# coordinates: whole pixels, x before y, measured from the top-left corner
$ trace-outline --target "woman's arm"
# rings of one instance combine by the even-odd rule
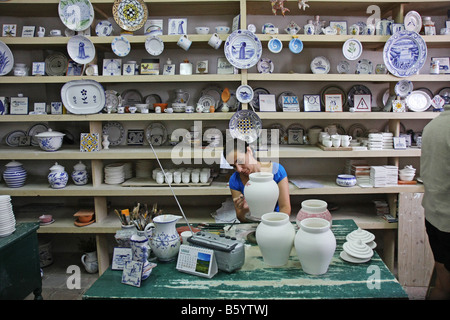
[[[291,212],[291,208],[289,190],[288,177],[285,177],[278,183],[279,193],[278,203],[279,207],[279,211],[288,214],[289,216]]]
[[[247,221],[245,217],[248,212],[249,212],[249,208],[247,203],[245,200],[244,196],[241,192],[236,190],[230,189],[231,191],[232,197],[236,212],[237,219],[241,222],[245,222]]]

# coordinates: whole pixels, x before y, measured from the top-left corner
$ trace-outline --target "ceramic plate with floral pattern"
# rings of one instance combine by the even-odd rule
[[[143,0],[116,0],[113,7],[113,15],[116,22],[121,28],[127,31],[134,31],[138,30],[143,27],[147,19],[148,14],[148,10],[146,5]]]
[[[63,23],[68,29],[76,31],[82,31],[87,29],[92,23],[94,19],[94,10],[92,5],[89,0],[60,0],[58,8],[59,17]]]

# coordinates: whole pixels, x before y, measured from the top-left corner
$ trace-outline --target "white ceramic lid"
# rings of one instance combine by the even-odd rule
[[[73,170],[80,171],[86,170],[86,166],[87,165],[83,164],[80,160],[79,163],[75,165],[74,166],[73,168],[75,169]]]
[[[62,171],[60,172],[64,171],[64,167],[60,165],[56,162],[55,163],[52,167],[50,167],[51,172],[52,171],[56,171],[58,172]]]
[[[363,259],[371,258],[373,255],[373,251],[368,245],[364,244],[361,240],[356,240],[358,241],[349,241],[344,243],[343,246],[344,251],[349,255],[356,258]]]
[[[14,160],[10,162],[5,165],[7,167],[13,167],[22,166],[22,163],[18,162]]]
[[[37,137],[61,137],[65,135],[65,134],[60,132],[54,131],[50,128],[45,132],[41,132],[35,135]]]
[[[349,241],[354,241],[361,240],[362,242],[367,244],[368,243],[374,240],[375,238],[374,234],[360,228],[358,228],[358,229],[350,233],[346,236],[346,240]]]

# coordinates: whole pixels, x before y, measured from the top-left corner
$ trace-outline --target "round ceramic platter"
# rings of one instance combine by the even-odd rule
[[[111,146],[115,146],[120,144],[123,140],[124,136],[124,131],[125,133],[123,126],[118,122],[107,122],[103,127],[102,131],[103,135],[108,135],[108,142],[109,140]]]
[[[268,43],[268,49],[273,53],[279,53],[283,49],[283,45],[281,41],[277,38],[272,38]]]
[[[121,94],[123,101],[124,106],[133,106],[133,105],[142,103],[143,99],[143,98],[141,94],[138,90],[133,89],[129,89],[127,90],[126,90]]]
[[[304,46],[302,41],[301,40],[297,38],[294,38],[290,40],[289,44],[289,48],[291,52],[296,54],[300,53],[303,49]]]
[[[383,57],[384,63],[391,74],[400,77],[407,77],[418,73],[425,63],[427,55],[427,47],[425,42],[419,34],[413,31],[404,30],[396,33],[389,38],[384,47],[383,52]]]
[[[250,106],[255,109],[258,110],[259,110],[259,95],[262,94],[270,94],[270,93],[267,89],[261,88],[257,88],[253,90],[253,98],[250,102]]]
[[[402,98],[404,98],[408,96],[413,90],[413,84],[411,81],[407,80],[401,80],[396,84],[394,89],[396,94]]]
[[[337,70],[339,74],[346,74],[350,73],[350,66],[349,62],[344,60],[345,61],[340,61],[337,66]]]
[[[95,31],[97,36],[109,36],[112,34],[113,28],[111,23],[107,20],[102,20],[104,21],[100,21],[96,26]]]
[[[330,70],[330,63],[328,59],[322,56],[318,56],[313,59],[310,65],[311,69],[311,71],[315,74],[327,74]]]
[[[361,55],[363,51],[363,49],[362,45],[360,41],[356,39],[348,39],[343,45],[342,50],[344,57],[349,60],[354,60],[358,59]]]
[[[68,58],[63,54],[58,52],[50,55],[45,59],[45,70],[48,76],[62,76],[66,73],[68,65]]]
[[[261,120],[256,113],[250,110],[239,110],[234,113],[229,122],[229,128],[231,136],[238,139],[245,141],[249,143],[256,141],[259,136],[262,129],[262,124]]]
[[[198,103],[199,104],[203,106],[203,108],[205,108],[209,110],[210,106],[214,106],[215,109],[217,106],[217,102],[212,95],[204,94],[199,98]]]
[[[262,45],[258,37],[251,32],[247,30],[241,30],[241,29],[233,32],[229,35],[226,41],[224,48],[224,52],[227,59],[233,66],[239,69],[247,69],[257,64],[261,57],[262,51]]]
[[[5,141],[8,146],[15,147],[19,146],[20,140],[22,137],[26,137],[27,135],[27,133],[25,131],[21,130],[16,130],[7,134],[6,138],[5,136]]]
[[[146,5],[143,0],[116,0],[113,7],[113,15],[116,22],[121,28],[127,31],[134,31],[138,30],[143,27],[147,19],[148,14],[148,10]]]
[[[162,124],[160,123],[152,123],[146,128],[145,132],[146,138],[148,142],[155,146],[158,146],[164,144],[167,140],[168,135],[166,127]]]
[[[362,59],[358,61],[356,71],[357,74],[372,74],[373,72],[373,66],[372,62],[366,59]]]
[[[4,42],[0,41],[0,76],[6,75],[7,74],[12,70],[14,63],[14,58],[12,53],[10,49]]]
[[[64,84],[61,90],[61,97],[64,107],[70,112],[74,114],[92,114],[100,112],[105,105],[106,100],[105,91],[101,84],[94,80],[74,80]]]
[[[419,33],[422,27],[422,19],[419,13],[415,11],[410,11],[405,15],[404,20],[404,25],[406,30],[409,31],[413,31],[417,33]]]
[[[94,19],[94,10],[92,5],[89,0],[60,0],[59,3],[58,10],[59,16],[64,25],[71,30],[78,31],[82,31],[87,29],[92,23]]]
[[[38,140],[35,136],[36,135],[43,132],[47,132],[48,131],[48,127],[46,124],[42,123],[37,123],[29,128],[27,135],[31,137],[31,145],[33,146],[37,146],[39,145],[39,141]]]
[[[363,85],[355,85],[348,90],[347,98],[348,104],[350,108],[353,108],[354,104],[354,95],[357,94],[368,94],[372,95],[370,89]]]
[[[150,36],[148,38],[147,36],[145,43],[145,47],[147,51],[150,55],[157,56],[159,55],[163,52],[164,48],[164,43],[159,36]]]
[[[416,112],[421,112],[425,111],[429,108],[431,104],[431,100],[427,93],[418,90],[410,93],[406,98],[406,104],[409,110]]]
[[[113,90],[106,90],[105,93],[106,101],[104,110],[105,108],[107,112],[107,107],[111,106],[111,112],[117,112],[117,108],[120,106],[122,106],[122,97],[117,91]]]
[[[257,64],[257,69],[259,73],[273,73],[274,68],[274,64],[273,63],[270,59],[266,58],[261,58],[261,59]]]
[[[131,50],[131,44],[125,37],[121,36],[119,37],[115,37],[111,43],[111,47],[113,51],[117,56],[122,57],[127,56]]]
[[[216,101],[221,101],[221,95],[223,91],[223,90],[220,86],[216,85],[206,86],[201,92],[199,96],[208,95],[212,96],[215,100]]]
[[[82,64],[87,64],[91,62],[94,58],[96,52],[95,47],[91,40],[84,36],[78,35],[70,38],[67,44],[67,51],[71,59],[77,63]]]
[[[253,94],[253,89],[248,85],[242,85],[237,88],[236,93],[237,100],[242,103],[248,103],[251,101],[252,101],[254,93]]]

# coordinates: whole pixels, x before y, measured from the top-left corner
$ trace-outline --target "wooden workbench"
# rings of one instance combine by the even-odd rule
[[[244,266],[239,270],[230,274],[221,271],[210,279],[203,278],[177,271],[175,267],[177,262],[163,263],[159,262],[148,279],[144,281],[140,287],[129,286],[121,283],[122,272],[109,269],[84,293],[83,299],[259,299],[364,299],[368,298],[387,299],[406,299],[407,295],[401,286],[376,252],[370,262],[359,264],[352,264],[344,261],[339,257],[346,235],[357,228],[353,220],[337,220],[331,225],[337,241],[337,248],[327,273],[319,276],[313,276],[303,273],[294,248],[292,252],[288,264],[282,267],[270,267],[264,264],[259,248],[255,245],[246,245],[246,258]]]

